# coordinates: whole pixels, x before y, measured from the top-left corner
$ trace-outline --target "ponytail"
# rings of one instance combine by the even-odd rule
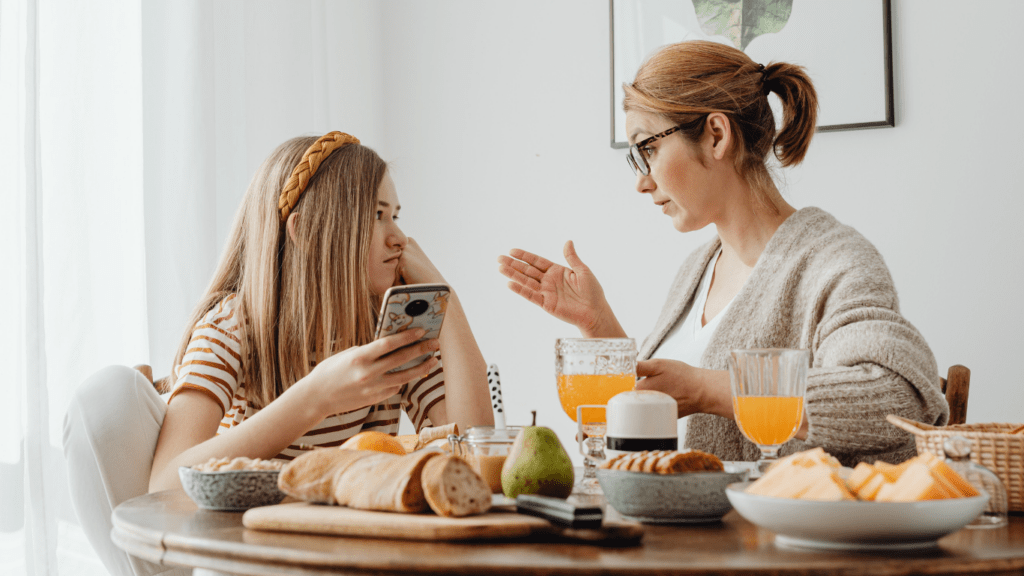
[[[802,67],[786,63],[772,63],[764,69],[764,85],[766,90],[777,94],[782,104],[783,119],[782,127],[773,143],[773,149],[782,166],[787,167],[800,163],[805,156],[816,127],[817,111],[817,99],[816,92],[809,78]]]

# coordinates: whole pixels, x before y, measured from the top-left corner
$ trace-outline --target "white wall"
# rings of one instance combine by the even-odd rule
[[[244,189],[256,166],[274,146],[293,135],[339,129],[354,133],[390,161],[403,206],[403,228],[419,240],[461,296],[487,360],[500,364],[509,423],[526,423],[531,409],[570,446],[574,432],[556,397],[553,370],[553,340],[576,332],[507,290],[495,258],[517,246],[560,260],[563,241],[573,239],[582,258],[594,269],[627,332],[639,340],[650,330],[680,261],[715,231],[679,235],[646,197],[637,194],[622,151],[610,149],[609,9],[605,0],[526,0],[502,3],[466,0],[310,1],[287,5],[235,0],[215,4],[146,3],[142,22],[149,31],[176,17],[193,36],[144,36],[146,234],[172,244],[149,249],[152,364],[165,374],[184,319],[206,282]],[[1018,252],[1024,245],[1021,227],[1013,220],[1023,207],[1019,142],[1024,123],[1014,100],[1023,88],[1011,42],[1024,2],[990,0],[986,10],[966,10],[954,0],[896,0],[894,4],[897,128],[818,134],[803,165],[784,174],[783,191],[795,207],[818,205],[864,233],[885,255],[900,291],[903,312],[925,334],[942,368],[961,362],[973,370],[969,421],[1022,421],[1024,387],[1015,369],[1017,327],[1024,323],[1024,306],[1015,295],[1024,274]],[[190,185],[213,189],[214,231],[203,238],[217,246],[197,258],[178,230],[194,230],[202,218],[174,197]],[[181,143],[197,139],[182,123],[208,119],[208,150],[183,150]],[[162,51],[198,50],[188,71],[160,66]]]
[[[144,177],[151,364],[156,375],[167,375],[188,317],[210,279],[243,196],[254,171],[276,146],[297,135],[322,134],[335,129],[351,132],[385,155],[383,104],[382,5],[362,0],[279,2],[231,0],[209,3],[198,0],[149,0],[143,4]]]
[[[499,364],[510,423],[525,423],[535,408],[539,423],[553,427],[568,447],[574,441],[572,423],[560,410],[554,385],[553,346],[556,337],[576,335],[574,330],[507,290],[495,258],[517,246],[560,260],[562,242],[573,239],[583,260],[594,269],[628,334],[641,340],[653,325],[671,279],[685,255],[714,232],[710,229],[682,236],[634,187],[623,151],[609,148],[609,12],[607,2],[526,0],[513,3],[392,0],[384,10],[385,130],[389,156],[403,206],[403,228],[421,243],[461,296],[486,358]],[[1015,101],[1024,87],[1013,45],[1014,22],[1024,17],[1024,2],[990,1],[986,10],[967,10],[952,0],[898,0],[893,3],[897,121],[896,128],[818,134],[802,167],[786,172],[782,190],[794,206],[818,205],[865,234],[886,257],[900,293],[902,310],[930,342],[941,370],[959,362],[973,369],[968,421],[1021,421],[1024,391],[1015,360],[1024,308],[1017,294],[1024,272],[1018,253],[1024,240],[1017,217],[1023,207],[1020,136],[1024,123]]]

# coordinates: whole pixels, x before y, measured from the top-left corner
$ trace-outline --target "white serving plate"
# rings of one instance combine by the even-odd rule
[[[728,485],[726,495],[738,513],[753,524],[776,533],[776,544],[807,548],[842,549],[910,549],[936,546],[938,539],[963,528],[984,510],[989,498],[985,493],[975,497],[915,502],[874,502],[858,501],[824,502],[772,497],[745,493],[745,489],[752,482],[741,482]]]

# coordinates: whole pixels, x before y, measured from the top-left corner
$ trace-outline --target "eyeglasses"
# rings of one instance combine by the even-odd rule
[[[685,124],[676,126],[667,130],[636,143],[629,148],[629,153],[626,158],[627,162],[635,174],[640,174],[646,176],[650,174],[650,167],[647,161],[647,157],[641,150],[655,140],[671,134],[687,126]]]

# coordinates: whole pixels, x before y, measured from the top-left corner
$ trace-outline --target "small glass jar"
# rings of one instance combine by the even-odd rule
[[[988,493],[989,500],[984,511],[967,526],[967,528],[998,528],[1006,525],[1008,521],[1008,504],[1006,490],[998,476],[987,468],[971,461],[972,443],[966,438],[962,436],[954,436],[947,439],[943,444],[947,465],[963,477],[975,487]]]
[[[522,427],[518,426],[508,426],[503,429],[497,429],[491,426],[471,426],[464,436],[450,435],[448,438],[453,454],[462,458],[485,480],[494,494],[502,494],[501,477],[501,470],[514,442]]]

